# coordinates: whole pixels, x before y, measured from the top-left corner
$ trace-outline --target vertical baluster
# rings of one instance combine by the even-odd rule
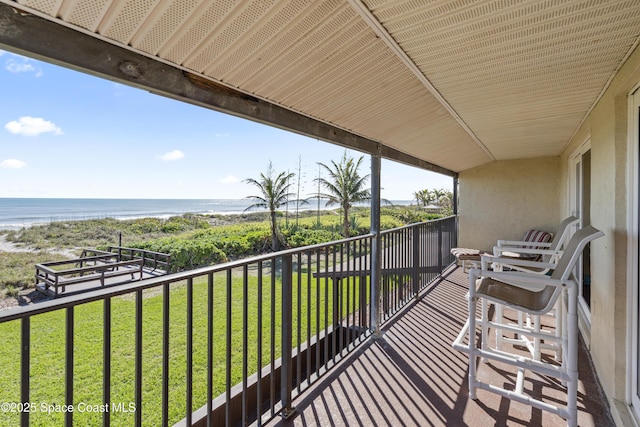
[[[248,267],[245,263],[242,270],[242,350],[243,348],[242,357],[242,400],[241,404],[242,408],[242,426],[247,426],[247,412],[248,414],[247,397],[248,357]]]
[[[293,371],[291,356],[292,358],[292,311],[293,307],[292,302],[292,256],[289,254],[281,257],[282,267],[281,275],[282,279],[281,304],[281,335],[282,345],[281,388],[280,393],[282,405],[282,416],[286,418],[290,417],[294,412],[291,404],[292,388],[292,377]]]
[[[135,407],[136,409],[134,415],[136,427],[142,427],[142,348],[142,331],[143,333],[142,322],[143,306],[142,291],[136,291],[135,302],[135,385]]]
[[[338,276],[333,280],[332,295],[332,323],[331,327],[332,331],[331,336],[331,359],[335,362],[337,343],[336,335],[338,326],[338,318],[339,314],[338,309],[339,290],[341,286],[342,278],[342,265],[338,270],[337,259],[337,254],[339,249],[335,244],[332,249],[332,263],[334,271],[338,271],[339,276]]]
[[[344,290],[345,286],[348,287],[349,281],[350,266],[348,255],[345,260],[345,247],[348,243],[340,244],[340,256],[341,268],[344,269],[346,261],[346,275],[343,274],[343,279],[340,283],[340,285],[337,289],[337,314],[338,312],[337,320],[334,331],[339,334],[337,338],[338,344],[337,349],[334,349],[334,358],[336,354],[342,354],[344,344],[343,331],[344,311],[343,313],[344,303]]]
[[[208,276],[207,307],[207,401],[206,403],[207,407],[206,422],[207,427],[213,427],[212,412],[213,386],[213,346],[214,338],[213,334],[214,326],[214,278],[213,273],[209,273]]]
[[[383,292],[382,290],[383,305],[383,309],[382,318],[385,320],[389,309],[390,299],[388,283],[386,279],[387,275],[381,274]],[[387,264],[387,251],[385,251],[380,254],[382,260],[381,265],[381,269],[385,269]],[[390,236],[389,234],[382,235],[383,239],[382,244],[380,249],[382,250],[382,247],[387,247]]]
[[[321,287],[322,279],[317,276],[315,286],[316,284],[316,302],[314,305],[316,308],[316,356],[315,360],[316,374],[317,376],[319,374],[320,364],[320,342],[321,320],[320,308],[321,294]],[[318,250],[316,257],[316,271],[321,271],[321,265],[322,251]],[[325,285],[326,287],[327,279],[325,275]],[[327,269],[325,264],[325,266],[325,272]]]
[[[438,251],[438,267],[439,274],[441,274],[443,269],[442,245],[443,233],[442,221],[438,221],[438,241],[437,245]]]
[[[369,261],[368,244],[369,239],[367,238],[359,241],[359,253],[361,254],[360,263],[360,270],[366,273],[360,274],[358,286],[358,295],[359,297],[357,302],[359,315],[358,318],[358,322],[359,330],[367,327],[366,315],[367,309],[367,301],[366,297],[367,293],[367,277],[369,277],[370,272],[366,274],[370,267]]]
[[[351,315],[350,311],[351,303],[351,288],[353,284],[354,278],[353,274],[356,270],[355,269],[355,258],[352,258],[352,254],[351,245],[356,243],[354,242],[350,242],[346,243],[347,259],[349,267],[349,270],[346,288],[346,300],[344,306],[344,329],[345,327],[344,344],[346,348],[351,340],[351,328],[350,324],[351,320]]]
[[[231,415],[231,409],[230,405],[231,401],[231,364],[232,328],[232,280],[232,273],[231,269],[227,269],[226,282],[226,388],[225,411],[225,425],[228,427],[232,426]]]
[[[257,363],[256,361],[257,369],[257,382],[256,387],[257,405],[256,410],[258,415],[257,418],[258,427],[262,425],[262,419],[261,415],[262,411],[262,363],[263,341],[262,337],[263,331],[262,319],[263,315],[263,265],[262,261],[258,261],[257,271],[258,276],[257,291]]]
[[[325,333],[324,346],[324,364],[327,365],[329,358],[329,340],[327,335],[326,335],[329,331],[329,320],[328,316],[329,308],[329,285],[328,274],[325,280],[325,290],[324,313],[324,329]],[[325,247],[325,252],[324,254],[326,270],[329,271],[329,256],[328,252],[330,247]],[[335,264],[333,265],[334,277],[332,281],[334,287],[336,279],[335,277]]]
[[[396,291],[397,287],[392,274],[387,270],[386,274],[383,273],[383,277],[387,277],[388,282],[390,299],[390,303],[388,311],[386,317],[387,320],[393,311],[393,307],[395,306],[396,296]],[[387,269],[391,269],[393,267],[392,263],[393,261],[391,257],[391,250],[396,244],[396,236],[393,232],[389,234],[389,245],[384,246],[383,253],[387,260]]]
[[[414,296],[417,297],[420,290],[420,269],[421,265],[420,252],[420,229],[418,225],[412,227],[411,231],[412,233],[412,264],[413,262],[412,270],[413,292]]]
[[[426,224],[422,223],[420,227],[420,246],[421,266],[424,267],[421,274],[421,282],[422,284],[421,289],[423,289],[429,281],[427,273],[429,264],[427,254],[427,244],[426,246],[427,241],[426,239],[427,235]]]
[[[275,335],[276,323],[275,319],[276,295],[276,269],[277,267],[276,258],[272,258],[270,261],[271,286],[270,303],[270,378],[275,378]],[[272,417],[275,416],[276,394],[275,381],[270,381],[270,393],[271,413]]]
[[[74,357],[74,306],[66,308],[66,343],[65,360],[66,364],[65,371],[65,404],[71,406],[73,405],[73,387]],[[70,427],[73,425],[73,411],[67,411],[65,414],[65,426]]]
[[[307,347],[306,368],[307,384],[310,385],[311,373],[311,340],[312,336],[311,329],[311,316],[312,312],[311,308],[312,276],[312,252],[308,252],[307,255],[307,320]]]
[[[296,368],[296,379],[297,391],[300,392],[301,386],[302,367],[301,346],[302,333],[301,329],[302,317],[302,279],[301,275],[302,265],[302,253],[298,251],[297,256],[297,294],[296,298],[297,304],[297,312],[296,316],[297,322],[297,342],[296,349],[297,347]]]
[[[187,337],[186,348],[186,425],[192,425],[193,397],[193,279],[189,278],[187,281],[187,292],[186,309],[187,311],[186,326]]]
[[[111,331],[111,298],[106,298],[103,302],[103,403],[108,405],[111,400]],[[103,414],[102,418],[104,427],[108,427],[110,424],[110,411],[106,410]]]
[[[168,282],[163,284],[163,297],[162,320],[162,402],[162,426],[169,426],[169,384],[170,380],[169,375],[169,348],[170,326],[170,286]]]
[[[23,317],[21,320],[21,400],[23,403],[30,402],[30,321],[30,317]],[[29,411],[22,411],[21,416],[21,427],[29,427]]]

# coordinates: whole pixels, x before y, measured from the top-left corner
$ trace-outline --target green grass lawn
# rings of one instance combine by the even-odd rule
[[[129,223],[112,220],[78,221],[70,224],[58,223],[35,227],[7,235],[25,244],[43,248],[89,246],[115,243],[116,230],[126,224],[125,241],[166,238],[187,240],[196,235],[215,238],[228,253],[249,256],[252,240],[247,237],[269,231],[269,222],[262,221],[211,227],[198,217],[187,217],[164,222],[150,218]],[[243,284],[239,274],[233,273],[231,285],[231,335],[232,385],[242,380],[242,359],[246,354],[249,373],[256,372],[258,358],[257,339],[262,334],[262,366],[279,357],[280,337],[280,280],[273,283],[268,276],[262,286],[262,330],[258,331],[258,286],[256,273],[250,274],[247,286],[247,347],[243,348]],[[63,424],[63,412],[43,413],[41,405],[63,405],[65,400],[65,310],[60,310],[31,318],[31,400],[37,411],[31,414],[31,426],[57,426]],[[103,302],[80,305],[74,311],[74,404],[103,405]],[[143,398],[142,417],[144,425],[155,426],[161,422],[162,361],[162,291],[157,289],[145,293],[143,301]],[[134,402],[135,334],[135,297],[115,297],[112,302],[111,403],[127,405]],[[170,296],[170,349],[169,378],[170,394],[169,410],[170,424],[178,421],[185,416],[186,370],[186,287],[183,282],[172,285]],[[326,319],[332,319],[332,303],[325,309],[324,301],[332,295],[331,280],[308,281],[310,275],[303,269],[294,275],[294,309],[301,303],[300,316],[293,319],[293,347],[298,347],[297,330],[300,325],[302,343],[306,339],[308,330],[313,334],[327,327]],[[203,278],[193,283],[193,410],[205,405],[207,382],[207,281]],[[18,402],[20,398],[20,322],[0,323],[0,402]],[[213,396],[223,393],[226,386],[226,303],[228,298],[226,274],[215,275],[214,292]],[[14,287],[33,285],[33,264],[61,257],[44,253],[4,254],[0,258],[0,291]],[[292,228],[295,220],[291,217],[285,232],[297,246],[315,243],[314,239],[336,240],[341,221],[334,211],[321,215],[321,229],[316,227],[316,215],[300,218],[296,228]],[[100,425],[101,413],[74,412],[74,420],[77,425]],[[134,413],[111,412],[111,426],[129,426],[133,424]],[[0,426],[19,425],[20,414],[0,411]],[[368,232],[368,210],[356,210],[354,215],[361,232]],[[384,215],[382,229],[404,225],[393,215]],[[355,280],[351,282],[350,298],[357,301],[357,286]],[[271,354],[270,330],[274,331],[275,353]],[[345,302],[341,312],[345,316],[354,309]],[[275,323],[271,323],[272,297]],[[313,234],[316,229],[329,234]],[[280,218],[281,223],[286,226],[287,218]],[[303,228],[308,232],[294,235]],[[301,284],[298,295],[298,279]]]
[[[37,412],[31,414],[31,426],[57,426],[63,424],[63,413],[41,413],[41,403],[64,405],[65,395],[65,310],[34,316],[31,322],[31,402],[35,403]],[[74,404],[102,405],[103,302],[95,302],[78,306],[74,312]],[[162,357],[162,292],[154,291],[145,292],[143,300],[143,399],[142,416],[144,425],[155,426],[161,423]],[[111,403],[134,403],[135,298],[129,296],[112,299],[112,353]],[[178,421],[185,416],[186,370],[186,318],[187,288],[184,283],[173,284],[170,294],[170,424]],[[231,284],[232,320],[232,384],[241,382],[243,354],[247,355],[249,372],[257,372],[258,306],[257,276],[249,276],[247,287],[248,347],[243,349],[243,280],[234,273]],[[207,350],[207,278],[193,282],[193,410],[206,404]],[[20,322],[0,323],[0,402],[18,402],[20,397]],[[227,275],[222,273],[214,277],[214,360],[213,369],[214,397],[225,391]],[[270,276],[262,284],[262,356],[263,366],[279,356],[281,299],[279,279],[272,286]],[[293,347],[298,346],[296,330],[300,321],[302,341],[306,340],[307,312],[311,315],[311,334],[325,328],[324,295],[331,295],[331,281],[312,281],[310,288],[311,305],[307,307],[307,273],[300,273],[301,316],[293,319]],[[102,414],[75,412],[73,421],[78,425],[100,425]],[[115,426],[129,426],[133,424],[133,413],[112,413],[111,424]],[[0,412],[0,426],[19,425],[19,414]],[[294,289],[293,308],[297,307],[298,274],[294,274]],[[271,324],[271,296],[275,299],[275,325]],[[271,354],[270,337],[273,326],[276,352]],[[320,325],[316,324],[317,310],[320,310]],[[325,316],[331,319],[331,303]],[[351,288],[351,298],[358,297]],[[351,309],[343,307],[344,315]]]

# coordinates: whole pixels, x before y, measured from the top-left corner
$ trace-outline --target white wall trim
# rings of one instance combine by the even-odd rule
[[[633,94],[640,89],[640,82],[628,94],[628,103],[627,184],[627,307],[626,348],[627,375],[625,388],[626,392],[626,402],[635,418],[640,418],[640,398],[636,395],[640,392],[637,388],[638,366],[635,362],[640,355],[637,354],[638,342],[638,312],[636,304],[638,300],[638,267],[637,263],[638,255],[638,217],[640,213],[638,207],[640,200],[638,176],[640,167],[638,159],[639,151],[638,107],[640,103],[640,93]]]

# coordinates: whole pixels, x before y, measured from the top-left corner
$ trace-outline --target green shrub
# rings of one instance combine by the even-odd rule
[[[268,227],[235,226],[215,228],[207,228],[180,234],[172,237],[166,237],[135,243],[134,246],[143,249],[171,254],[171,271],[181,271],[223,262],[230,260],[254,255],[264,250],[270,238]]]
[[[188,270],[217,263],[225,262],[228,260],[226,254],[216,245],[214,241],[201,239],[194,239],[166,237],[145,242],[136,243],[135,246],[139,248],[157,252],[168,253],[171,255],[171,272]]]
[[[322,229],[313,229],[299,228],[290,234],[285,233],[287,244],[290,247],[300,247],[318,244],[342,239],[342,237],[338,232]]]

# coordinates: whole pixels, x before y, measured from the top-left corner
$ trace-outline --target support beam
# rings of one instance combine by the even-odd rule
[[[456,215],[458,214],[458,193],[459,179],[457,173],[453,178],[453,198],[452,202],[453,214]]]
[[[0,3],[0,48],[114,81],[147,90],[153,93],[272,126],[370,154],[379,154],[385,158],[450,176],[456,175],[453,171],[435,165],[369,139],[229,87],[202,76],[134,50],[129,46],[123,46],[114,41],[102,39],[99,35],[70,28],[61,22],[45,16],[40,16]]]
[[[380,331],[379,327],[380,321],[379,303],[380,299],[381,271],[381,242],[380,226],[381,182],[381,158],[379,154],[375,154],[371,156],[371,211],[371,233],[374,235],[372,243],[372,259],[370,285],[371,286],[370,293],[370,317],[370,328],[374,335],[379,335]]]

